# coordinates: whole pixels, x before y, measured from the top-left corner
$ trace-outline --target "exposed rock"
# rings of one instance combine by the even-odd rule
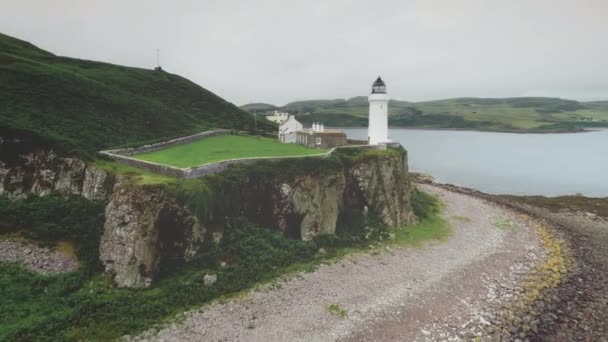
[[[82,160],[75,158],[61,158],[58,164],[58,171],[54,183],[54,190],[59,193],[65,195],[74,195],[81,194],[86,165]]]
[[[204,286],[211,286],[217,282],[217,274],[205,274],[203,278],[203,282]]]
[[[82,187],[82,196],[90,200],[105,200],[108,198],[112,188],[113,177],[103,170],[94,167],[90,167],[85,170],[85,175]]]
[[[411,184],[408,173],[407,159],[405,155],[399,156],[389,156],[379,159],[372,159],[357,163],[346,171],[346,177],[348,189],[345,193],[345,202],[352,207],[359,207],[363,211],[368,210],[377,214],[386,225],[396,227],[411,223],[415,218],[411,209],[410,196]]]
[[[42,247],[26,240],[10,238],[0,239],[0,262],[13,263],[18,263],[32,271],[44,274],[50,274],[74,271],[78,266],[78,262],[75,256],[62,253],[47,247]]]
[[[107,272],[115,275],[114,281],[118,286],[133,287],[144,287],[148,279],[152,279],[158,267],[158,250],[157,246],[158,232],[153,225],[160,210],[159,206],[163,198],[162,194],[149,192],[136,188],[121,188],[116,191],[106,209],[106,220],[100,246],[100,259],[104,264]]]
[[[239,189],[231,201],[232,207],[230,212],[212,213],[209,222],[201,222],[189,212],[185,205],[159,187],[151,187],[116,184],[106,210],[106,220],[101,245],[101,258],[108,272],[114,274],[116,285],[128,287],[143,287],[151,281],[165,262],[186,261],[196,255],[206,229],[203,227],[209,227],[209,239],[218,244],[221,240],[225,217],[232,215],[243,215],[251,222],[280,231],[287,237],[308,240],[322,234],[335,234],[339,213],[344,209],[368,210],[380,217],[385,224],[392,226],[404,225],[415,220],[409,200],[410,184],[404,155],[390,154],[361,161],[343,168],[318,174],[304,174],[287,180],[275,181],[269,178],[253,179]],[[102,184],[102,177],[87,174],[86,178],[96,179],[95,184]]]
[[[277,223],[279,221],[279,228],[284,232],[288,231],[289,218],[295,216],[302,217],[299,226],[299,235],[302,240],[307,241],[318,235],[331,234],[335,233],[339,209],[342,200],[342,196],[345,186],[345,180],[342,172],[337,174],[327,175],[321,178],[309,176],[300,177],[295,180],[292,185],[284,183],[280,185],[281,198],[276,204]]]
[[[29,195],[44,196],[54,193],[66,196],[71,195],[81,195],[92,200],[107,200],[109,196],[108,190],[112,187],[113,177],[109,177],[105,171],[87,166],[83,160],[76,158],[65,158],[59,157],[51,150],[39,150],[19,155],[10,161],[0,161],[0,195],[6,195],[13,199],[24,198]]]
[[[173,199],[169,198],[159,189],[139,187],[118,183],[115,187],[110,201],[106,209],[106,220],[100,246],[100,258],[104,265],[107,272],[114,275],[114,280],[117,285],[123,287],[147,287],[158,272],[162,255],[169,259],[177,258],[186,260],[196,254],[199,243],[203,241],[204,229],[201,224],[184,209],[176,204]]]
[[[6,177],[9,171],[4,162],[0,161],[0,194],[4,193],[5,191],[4,185]]]

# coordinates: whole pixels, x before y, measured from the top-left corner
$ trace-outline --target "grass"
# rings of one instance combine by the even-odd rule
[[[130,181],[136,184],[148,185],[159,184],[165,184],[175,182],[177,178],[161,175],[130,166],[115,161],[102,159],[98,159],[92,162],[92,165],[98,168],[105,170],[112,174],[119,174],[128,176]]]
[[[99,150],[115,147],[138,145],[187,135],[215,128],[242,129],[246,130],[255,128],[253,116],[198,85],[182,77],[167,72],[127,67],[105,63],[56,56],[23,41],[0,34],[0,136],[7,132],[18,134],[19,141],[28,135],[36,137],[37,144],[69,152],[91,156]],[[258,129],[273,129],[275,125],[258,119]]]
[[[307,156],[320,154],[326,152],[326,150],[318,149],[310,149],[298,144],[285,144],[273,139],[254,136],[247,136],[226,135],[212,137],[187,144],[179,145],[153,152],[136,155],[132,157],[144,160],[179,167],[190,167],[229,159],[259,157]]]
[[[398,245],[405,246],[420,247],[425,243],[432,240],[441,241],[445,241],[452,235],[452,230],[448,222],[436,212],[430,215],[419,223],[419,224],[393,230],[395,237],[392,243]]]
[[[113,340],[125,334],[135,334],[155,324],[169,320],[179,313],[215,300],[236,295],[261,283],[268,283],[289,272],[313,270],[319,264],[332,261],[351,252],[369,250],[369,246],[379,246],[398,243],[405,246],[416,246],[433,239],[445,239],[449,234],[447,223],[439,216],[440,206],[436,200],[432,203],[424,196],[425,202],[417,207],[426,209],[427,217],[414,226],[391,229],[380,227],[338,236],[326,236],[307,242],[287,239],[276,232],[236,220],[230,229],[226,229],[222,242],[218,245],[209,243],[203,248],[204,252],[188,264],[166,270],[152,287],[136,290],[115,288],[108,277],[102,273],[92,274],[84,271],[48,276],[36,274],[14,265],[0,264],[0,295],[3,299],[0,303],[0,340],[14,341]],[[216,273],[219,279],[214,286],[203,286],[203,276],[208,273]],[[348,312],[335,303],[327,308],[330,313],[346,318]],[[40,205],[33,205],[46,221],[60,223],[63,215],[54,215],[45,218]],[[418,195],[412,201],[419,201],[423,196]],[[89,247],[90,251],[96,252],[99,248]],[[17,205],[25,210],[32,207]],[[224,267],[220,265],[222,261],[228,261]],[[395,238],[391,240],[389,234],[394,234]],[[47,234],[44,229],[39,234]]]
[[[348,317],[348,311],[340,306],[339,304],[333,303],[326,307],[326,310],[331,314],[339,317],[344,318]]]
[[[514,230],[518,228],[517,224],[513,221],[512,220],[500,217],[498,217],[493,220],[492,225],[493,223],[494,227],[500,230]]]
[[[451,219],[458,221],[465,222],[470,222],[472,221],[471,218],[465,216],[456,215],[451,217]]]

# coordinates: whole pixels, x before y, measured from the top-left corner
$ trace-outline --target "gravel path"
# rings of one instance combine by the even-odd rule
[[[456,340],[474,337],[493,315],[495,310],[515,296],[512,291],[533,266],[545,257],[530,220],[477,198],[452,192],[428,185],[420,185],[421,189],[439,196],[446,205],[444,215],[453,227],[453,235],[446,243],[433,242],[420,249],[408,248],[392,250],[375,255],[369,254],[352,255],[333,264],[320,266],[315,272],[301,274],[277,286],[251,292],[244,298],[213,304],[185,314],[182,319],[160,329],[146,332],[135,339],[161,341],[277,341],[312,340],[316,341],[413,340]],[[342,315],[329,313],[328,306],[333,304],[336,311],[345,310]]]
[[[49,274],[73,271],[78,267],[78,263],[75,257],[66,255],[49,248],[39,246],[21,239],[11,238],[5,238],[0,241],[0,262],[11,263],[18,263],[22,265],[26,268],[33,271],[44,274]]]

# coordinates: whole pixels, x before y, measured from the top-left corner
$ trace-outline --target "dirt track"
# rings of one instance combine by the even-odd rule
[[[453,235],[447,242],[430,244],[420,249],[409,248],[392,250],[375,255],[371,253],[350,256],[334,264],[322,266],[314,272],[301,274],[280,285],[254,291],[243,298],[215,304],[188,313],[179,321],[163,328],[158,332],[151,330],[141,335],[136,339],[175,341],[230,341],[237,340],[260,341],[311,340],[319,341],[398,340],[460,340],[482,335],[489,336],[487,330],[498,318],[498,310],[516,300],[523,281],[532,269],[544,261],[546,254],[539,241],[534,220],[478,198],[422,184],[424,190],[438,195],[446,204],[444,215],[453,226]],[[335,310],[328,310],[332,303]]]

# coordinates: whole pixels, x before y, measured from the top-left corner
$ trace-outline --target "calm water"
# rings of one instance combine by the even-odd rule
[[[436,131],[397,129],[390,129],[390,139],[401,143],[408,151],[410,170],[432,174],[438,181],[474,188],[491,193],[528,194],[553,196],[579,193],[593,197],[608,197],[608,130],[574,134],[518,134],[460,131]],[[367,129],[344,129],[349,137],[356,139],[366,139]]]

